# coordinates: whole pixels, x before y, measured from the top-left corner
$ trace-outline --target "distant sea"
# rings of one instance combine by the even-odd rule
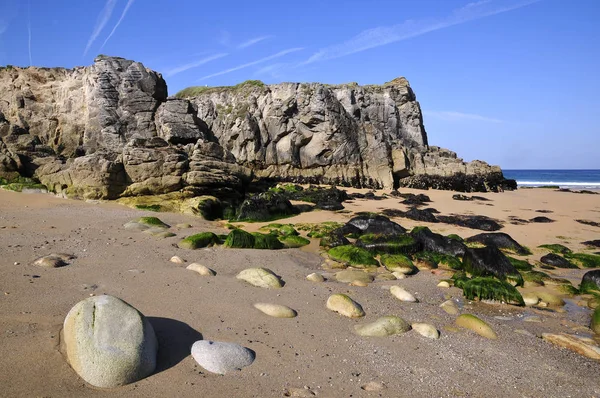
[[[558,186],[562,188],[583,189],[600,189],[600,170],[507,170],[503,169],[504,178],[516,180],[519,187]]]

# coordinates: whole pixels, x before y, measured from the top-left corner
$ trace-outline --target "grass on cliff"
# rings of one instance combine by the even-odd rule
[[[233,86],[217,86],[213,87],[207,86],[194,86],[186,88],[182,90],[175,94],[175,97],[180,98],[188,98],[206,94],[216,93],[230,91],[234,92],[243,89],[258,87],[261,88],[265,86],[263,82],[259,80],[248,80]]]

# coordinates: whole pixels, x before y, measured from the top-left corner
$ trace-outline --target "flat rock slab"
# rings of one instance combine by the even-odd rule
[[[400,317],[394,316],[384,316],[371,323],[355,326],[355,330],[358,335],[368,337],[382,337],[405,333],[411,329],[411,325]]]
[[[357,281],[365,283],[369,283],[373,282],[374,278],[371,274],[362,271],[350,269],[345,269],[347,270],[340,271],[335,274],[335,277],[338,282],[347,283],[352,283]]]
[[[284,305],[275,304],[269,303],[255,303],[254,306],[257,309],[267,315],[278,318],[293,318],[297,316],[297,312],[291,308]]]
[[[52,253],[52,254],[45,256],[39,258],[34,261],[33,264],[34,265],[46,268],[57,268],[62,267],[68,265],[70,261],[77,257],[71,254],[61,253]]]
[[[255,353],[251,350],[235,343],[209,341],[207,340],[201,340],[194,343],[191,350],[192,356],[200,366],[210,372],[218,374],[225,374],[240,370],[252,364],[255,358]]]
[[[565,334],[553,334],[545,333],[541,335],[543,339],[559,346],[569,349],[582,355],[593,359],[600,360],[600,347],[592,343],[592,339],[584,339],[577,336]]]
[[[332,294],[328,299],[326,305],[327,308],[344,316],[352,318],[357,318],[365,316],[365,313],[361,305],[353,300],[348,296],[344,294]]]
[[[250,268],[242,271],[236,276],[236,278],[244,281],[254,286],[264,288],[282,288],[283,284],[282,280],[272,271],[266,268]]]
[[[88,298],[76,304],[69,312],[64,322],[63,334],[68,362],[80,377],[93,386],[105,388],[111,388],[139,381],[153,373],[156,366],[158,344],[153,328],[146,318],[134,308],[125,302],[113,296],[102,295]]]

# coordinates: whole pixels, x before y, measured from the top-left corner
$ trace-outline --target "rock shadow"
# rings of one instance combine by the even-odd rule
[[[179,363],[191,354],[191,347],[196,341],[204,339],[202,334],[183,322],[169,318],[155,317],[148,317],[148,319],[154,329],[158,342],[159,347],[157,361],[156,374],[171,368]]]

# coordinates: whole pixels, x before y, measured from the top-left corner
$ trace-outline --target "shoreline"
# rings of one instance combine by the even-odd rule
[[[570,298],[564,311],[469,302],[458,288],[443,289],[436,287],[444,273],[421,272],[399,281],[377,281],[365,288],[331,281],[318,284],[303,279],[311,272],[334,273],[321,267],[325,259],[318,254],[318,239],[313,239],[310,247],[275,251],[214,247],[192,251],[173,247],[183,236],[203,231],[227,233],[223,222],[210,222],[191,216],[135,210],[114,202],[90,203],[43,194],[20,194],[0,190],[0,238],[3,242],[0,275],[0,330],[4,335],[0,363],[4,370],[0,380],[7,396],[186,396],[277,397],[306,386],[320,397],[396,397],[401,390],[405,396],[512,396],[547,397],[600,395],[597,379],[600,363],[537,338],[543,333],[568,333],[591,337],[585,325],[591,311]],[[58,338],[66,312],[80,299],[105,293],[121,297],[149,317],[159,336],[159,369],[155,374],[132,385],[107,391],[90,388],[73,372],[60,353]],[[600,199],[595,195],[573,195],[541,189],[526,189],[500,193],[471,193],[491,201],[455,201],[451,191],[400,189],[404,193],[425,193],[433,201],[427,205],[443,213],[484,215],[504,222],[501,230],[532,250],[531,262],[548,252],[536,247],[548,243],[563,243],[575,251],[590,252],[581,242],[600,238],[600,228],[578,224],[576,218],[600,222]],[[189,355],[188,343],[201,339],[237,342],[257,352],[255,363],[241,371],[221,377],[202,370]],[[382,338],[363,338],[352,332],[355,326],[392,313],[413,322],[430,322],[442,332],[440,340],[428,340],[413,332]],[[355,212],[410,208],[399,203],[403,198],[391,197],[379,200],[357,199],[343,204],[350,213],[315,211],[276,221],[282,223],[347,221]],[[490,324],[500,338],[489,340],[454,326],[454,318],[440,309],[439,304],[448,298],[456,300],[462,312],[474,313]],[[136,231],[124,230],[122,224],[141,216],[155,216],[171,225],[190,222],[192,229],[170,228],[178,236],[161,240]],[[270,268],[287,282],[284,288],[274,292],[242,284],[234,278],[239,271],[252,265]],[[358,320],[345,319],[325,309],[325,301],[330,293],[346,293],[362,304],[368,316]],[[456,233],[465,238],[483,232],[447,224],[419,222],[403,218],[391,218],[407,229],[422,225],[444,234]],[[300,316],[289,320],[271,318],[252,309],[251,302],[275,302],[293,307]],[[64,268],[46,269],[31,265],[31,260],[53,252],[74,253],[78,258]],[[419,299],[419,303],[394,302],[386,288],[400,284]],[[195,261],[215,269],[217,277],[205,279],[184,268]],[[552,224],[510,224],[510,216],[528,220],[541,214],[555,220]],[[586,269],[546,271],[578,283]],[[183,265],[171,264],[168,259],[176,254],[188,261]],[[269,223],[243,223],[248,231]],[[377,391],[364,390],[369,382],[382,388]]]

